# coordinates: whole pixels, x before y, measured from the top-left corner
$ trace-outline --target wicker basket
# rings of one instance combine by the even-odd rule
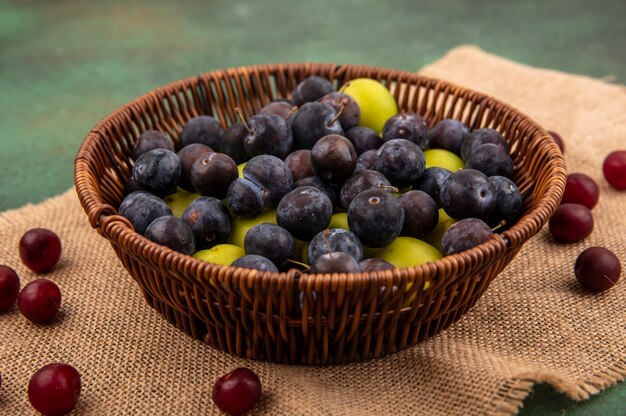
[[[244,357],[275,362],[312,365],[367,360],[407,348],[445,329],[469,310],[530,237],[544,225],[559,203],[565,184],[564,162],[558,147],[540,126],[518,111],[491,97],[442,81],[406,72],[365,66],[305,63],[252,66],[211,72],[158,88],[122,107],[101,121],[86,137],[75,160],[75,183],[81,203],[92,226],[109,241],[124,266],[139,285],[147,302],[171,323],[189,335],[222,350]],[[153,243],[135,232],[129,222],[117,213],[132,166],[130,155],[134,143],[143,129],[156,128],[165,132],[177,142],[183,125],[188,119],[201,114],[212,114],[226,126],[236,121],[234,107],[239,106],[249,117],[272,100],[288,96],[299,81],[313,74],[325,76],[339,85],[356,77],[370,77],[384,82],[394,95],[401,109],[421,113],[432,125],[444,118],[459,118],[472,128],[491,127],[501,132],[508,141],[515,164],[514,179],[524,196],[524,215],[515,225],[480,246],[421,266],[374,273],[317,275],[292,270],[286,273],[267,273],[206,263]]]

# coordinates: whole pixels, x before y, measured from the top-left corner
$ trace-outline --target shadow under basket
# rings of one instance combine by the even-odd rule
[[[284,363],[314,365],[366,360],[405,349],[445,329],[470,309],[521,248],[547,221],[559,203],[565,184],[565,167],[559,148],[544,130],[527,116],[494,98],[443,81],[406,72],[366,66],[308,63],[251,66],[217,71],[178,81],[156,89],[122,107],[101,121],[86,137],[75,159],[75,186],[90,223],[111,245],[124,266],[139,286],[147,302],[172,324],[189,335],[219,349],[246,358]],[[425,117],[431,127],[444,118],[457,118],[472,128],[491,127],[501,132],[508,142],[515,166],[513,179],[524,196],[524,213],[516,223],[487,242],[464,252],[416,267],[357,274],[307,274],[294,269],[284,273],[273,273],[209,264],[152,242],[135,232],[128,220],[118,215],[116,210],[124,196],[124,188],[132,169],[131,150],[140,133],[147,129],[158,129],[168,134],[178,147],[181,129],[189,118],[204,114],[212,115],[226,127],[238,120],[234,108],[239,107],[249,118],[272,100],[288,97],[298,82],[310,75],[325,76],[338,86],[352,79],[364,77],[379,80],[388,87],[397,100],[400,110],[417,112]]]

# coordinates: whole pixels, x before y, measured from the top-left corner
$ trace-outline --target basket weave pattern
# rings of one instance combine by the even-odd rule
[[[243,357],[285,363],[314,365],[364,360],[399,351],[441,331],[458,319],[473,306],[494,279],[514,257],[525,242],[544,225],[559,203],[565,185],[565,168],[561,153],[543,129],[522,113],[491,97],[442,81],[406,72],[365,66],[305,63],[252,66],[212,72],[160,87],[122,107],[101,121],[86,137],[75,159],[75,183],[79,198],[91,224],[111,245],[127,270],[140,287],[147,302],[171,323],[189,335],[220,349]],[[201,114],[213,115],[225,126],[237,121],[236,106],[250,117],[272,100],[287,97],[299,81],[310,75],[322,75],[340,85],[354,78],[367,77],[384,82],[395,97],[401,110],[416,111],[427,119],[431,127],[443,118],[457,118],[472,128],[491,127],[501,132],[507,140],[515,164],[514,179],[524,196],[524,214],[517,223],[480,246],[421,266],[370,273],[318,275],[292,271],[278,274],[209,264],[158,245],[135,233],[129,221],[116,214],[132,169],[131,151],[142,130],[153,128],[165,132],[178,144],[180,133],[187,120]]]

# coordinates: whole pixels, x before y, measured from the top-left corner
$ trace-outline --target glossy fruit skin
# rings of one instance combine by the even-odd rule
[[[357,161],[357,155],[353,145],[348,139],[340,135],[328,135],[319,139],[313,147],[311,151],[311,159],[314,170],[319,177],[328,182],[333,183],[339,183],[345,181],[354,171]]]
[[[601,292],[609,289],[618,283],[621,273],[621,265],[616,255],[611,251],[603,247],[594,246],[586,249],[580,253],[576,260],[574,267],[575,277],[584,288],[593,292]]]
[[[154,220],[147,228],[145,233],[145,237],[158,244],[166,246],[173,250],[181,253],[190,255],[194,253],[196,244],[193,231],[184,221],[176,217],[170,215],[160,217]]]
[[[292,92],[291,97],[291,102],[296,106],[300,107],[306,103],[316,101],[326,95],[334,91],[334,88],[331,82],[326,78],[318,76],[310,76],[301,81]]]
[[[165,201],[146,191],[136,191],[127,195],[122,202],[118,210],[119,215],[123,216],[129,220],[137,233],[144,235],[149,224],[157,218],[166,215],[172,215],[172,211]]]
[[[312,265],[322,254],[341,252],[349,254],[358,262],[363,259],[363,248],[360,241],[356,235],[351,231],[339,228],[332,228],[321,231],[310,242],[307,255],[308,260]]]
[[[612,152],[606,157],[603,163],[603,174],[608,183],[617,190],[626,190],[626,150],[621,150]]]
[[[382,247],[388,245],[400,235],[404,222],[404,211],[401,204],[396,198],[386,191],[375,189],[369,189],[358,194],[353,200],[348,209],[348,222],[350,230],[354,232],[362,243],[369,247]]]
[[[309,102],[301,106],[295,114],[290,118],[294,141],[293,149],[312,149],[318,140],[325,136],[333,134],[343,135],[343,130],[338,120],[333,121],[336,117],[336,112],[331,105],[313,101],[315,102]]]
[[[359,156],[369,150],[377,150],[383,142],[378,134],[373,130],[366,127],[357,126],[345,131],[345,137],[350,140]]]
[[[391,117],[398,113],[398,108],[396,100],[387,87],[377,80],[366,78],[357,78],[349,81],[348,85],[344,85],[343,92],[353,98],[360,108],[361,114],[359,125],[370,128],[379,134],[382,132],[385,122]]]
[[[238,259],[245,255],[243,248],[232,244],[218,244],[209,249],[197,251],[193,256],[195,258],[207,262],[220,265],[228,266]]]
[[[315,261],[311,263],[311,273],[357,273],[361,272],[359,262],[350,255],[344,252],[334,252],[320,255]]]
[[[365,170],[372,169],[377,158],[378,149],[373,149],[363,152],[357,159],[357,165],[355,168],[355,173]]]
[[[343,110],[339,116],[339,121],[344,131],[357,127],[360,120],[360,108],[353,98],[347,95],[333,91],[320,98],[318,101],[331,105],[339,115],[339,111],[343,108]]]
[[[478,170],[489,176],[498,176],[511,177],[513,172],[514,163],[511,157],[500,147],[496,144],[490,143],[486,143],[478,146],[474,146],[472,152],[465,160],[465,168]]]
[[[248,133],[244,123],[238,122],[229,126],[224,132],[220,140],[220,151],[228,155],[238,164],[245,162],[250,158],[244,149],[244,140]]]
[[[501,221],[505,221],[505,224],[510,226],[516,221],[522,212],[523,200],[521,193],[513,181],[505,177],[499,176],[493,176],[488,178],[496,190],[496,206],[494,210],[487,221],[488,224],[494,227],[498,225]]]
[[[171,210],[171,215],[181,218],[186,208],[195,200],[201,197],[201,195],[182,190],[173,194],[167,195],[163,199]],[[162,215],[169,215],[169,213],[165,213]]]
[[[461,146],[461,158],[466,161],[473,152],[475,147],[488,143],[495,144],[507,153],[509,149],[506,140],[499,132],[494,129],[488,128],[482,128],[471,131],[466,137]]]
[[[353,199],[361,192],[367,189],[382,189],[392,193],[392,188],[391,184],[384,175],[377,171],[371,170],[365,170],[354,174],[348,178],[341,188],[340,197],[341,205],[346,209],[348,209]]]
[[[248,217],[254,217],[258,215],[263,211],[264,207],[263,192],[262,188],[252,181],[244,178],[238,178],[231,183],[228,189],[226,198],[229,206],[233,213],[236,215]]]
[[[385,123],[382,132],[382,140],[385,142],[396,139],[406,139],[418,145],[423,150],[428,148],[430,139],[428,133],[428,127],[424,119],[418,114],[410,112],[401,112],[388,119]]]
[[[286,121],[278,115],[270,114],[258,114],[249,118],[248,123],[250,130],[243,140],[244,151],[251,157],[267,154],[283,159],[291,152],[293,145],[293,137],[292,132]]]
[[[555,142],[556,142],[560,149],[563,154],[565,149],[564,142],[560,135],[557,133],[553,131],[548,131],[548,132]]]
[[[311,176],[298,180],[294,185],[294,189],[305,186],[311,186],[316,188],[323,192],[329,199],[333,207],[336,207],[338,203],[337,199],[337,193],[331,185],[324,181],[320,178],[316,176]]]
[[[488,225],[482,220],[475,218],[465,218],[451,225],[444,234],[441,243],[441,250],[445,256],[461,252],[488,241],[493,233]]]
[[[333,211],[332,203],[325,193],[314,187],[308,186],[297,188],[285,195],[278,204],[276,211],[276,218],[279,225],[288,231],[294,237],[301,240],[308,241],[314,237],[321,231],[327,227],[330,221]]]
[[[263,191],[264,206],[269,208],[276,207],[281,198],[293,189],[293,179],[290,171],[286,164],[280,159],[271,155],[260,155],[249,160],[243,168],[243,176],[260,186]]]
[[[189,192],[195,192],[195,191],[191,183],[191,172],[193,164],[202,157],[214,152],[214,150],[205,145],[200,143],[192,143],[182,148],[177,154],[181,164],[181,172],[178,184],[179,187]]]
[[[496,206],[496,191],[494,186],[482,172],[472,169],[464,169],[453,173],[447,178],[442,187],[440,196],[443,207],[448,215],[456,219],[460,219],[472,217],[483,219],[487,218],[494,210]]]
[[[63,363],[52,363],[44,366],[31,376],[28,386],[28,395],[31,405],[39,412],[46,416],[59,416],[67,414],[77,406],[81,391],[81,377],[79,373],[73,366]]]
[[[20,257],[23,263],[34,272],[39,273],[45,272],[53,268],[57,263],[61,256],[62,246],[60,238],[53,231],[43,228],[35,228],[24,233],[19,242],[19,251]]]
[[[195,250],[206,249],[218,244],[225,243],[231,228],[231,221],[230,214],[226,206],[218,199],[211,197],[202,197],[193,201],[184,212],[181,219],[188,225],[194,234],[195,244]]]
[[[437,167],[444,168],[452,172],[455,172],[461,169],[465,168],[465,163],[459,156],[454,153],[444,149],[427,149],[424,153],[426,164],[426,168]]]
[[[25,285],[18,295],[17,302],[20,312],[29,320],[37,324],[48,324],[53,320],[61,306],[61,292],[58,286],[53,281],[46,279],[36,279]]]
[[[4,265],[0,265],[0,313],[1,313],[9,309],[17,300],[20,289],[20,280],[16,272],[11,268]]]
[[[244,247],[246,254],[256,254],[267,258],[271,261],[278,267],[282,267],[283,263],[294,255],[295,249],[295,241],[291,234],[285,229],[276,224],[266,223],[261,223],[250,228],[247,232],[244,239]]]
[[[181,164],[180,160],[176,154],[169,150],[160,148],[148,151],[142,154],[136,161],[132,171],[132,176],[141,189],[145,190],[157,196],[161,197],[175,192],[181,175]]]
[[[259,378],[251,369],[243,368],[238,368],[227,374],[219,378],[214,385],[212,391],[212,399],[218,408],[230,416],[240,416],[253,409],[260,398],[262,391],[261,383]]]
[[[307,149],[301,149],[292,152],[286,157],[284,161],[291,173],[294,182],[307,177],[316,176],[312,163],[311,156],[311,150]]]
[[[439,223],[439,215],[437,205],[433,199],[427,193],[417,190],[411,190],[401,195],[398,199],[404,210],[404,224],[400,235],[408,236],[416,238],[420,238],[433,231]]]
[[[431,167],[425,169],[423,173],[412,186],[412,190],[420,190],[425,192],[431,196],[437,205],[438,208],[441,208],[441,198],[440,200],[441,189],[445,181],[452,173],[450,170],[439,167]]]
[[[164,148],[174,152],[174,144],[171,139],[161,132],[157,130],[150,129],[143,132],[142,133],[134,145],[131,156],[132,156],[133,160],[137,160],[141,155],[147,151],[159,148]]]
[[[365,273],[370,272],[389,270],[393,269],[396,267],[387,261],[379,258],[369,258],[359,262],[359,266],[361,267],[361,271]]]
[[[192,143],[201,143],[213,149],[220,149],[220,139],[224,132],[220,123],[211,116],[205,115],[201,115],[188,120],[182,130],[180,139],[182,148]]]
[[[425,159],[424,154],[420,147],[411,141],[404,139],[394,139],[385,142],[377,151],[376,159],[372,168],[381,173],[388,179],[391,184],[401,189],[408,187],[418,179],[423,173],[425,169]]]
[[[421,240],[406,236],[399,236],[390,244],[380,248],[372,250],[367,254],[371,258],[380,258],[392,264],[397,268],[417,266],[424,263],[437,260],[442,257],[442,253],[435,247]]]
[[[444,119],[438,123],[429,131],[430,143],[431,148],[445,149],[460,156],[461,154],[461,146],[465,138],[469,133],[469,129],[465,124],[458,120],[452,119]]]
[[[561,203],[577,203],[585,206],[590,210],[594,208],[598,202],[599,198],[599,188],[595,181],[590,177],[582,173],[572,173],[568,175]]]
[[[262,256],[257,255],[253,254],[249,254],[239,258],[232,263],[231,262],[231,266],[239,267],[258,270],[262,272],[278,272],[277,267],[268,259]]]
[[[549,229],[555,240],[564,243],[573,243],[581,240],[589,236],[593,230],[594,223],[591,211],[586,207],[579,204],[568,203],[559,205],[552,216],[549,221]]]
[[[291,102],[284,100],[276,100],[265,105],[259,112],[259,114],[273,114],[279,116],[284,119],[287,120],[294,106]]]
[[[222,153],[210,153],[197,160],[192,166],[190,177],[192,185],[196,193],[206,196],[212,196],[222,200],[226,196],[227,190],[230,185],[239,175],[237,165],[231,157]]]

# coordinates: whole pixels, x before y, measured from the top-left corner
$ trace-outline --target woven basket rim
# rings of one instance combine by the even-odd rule
[[[357,283],[364,280],[369,282],[379,280],[388,284],[390,276],[394,285],[402,281],[421,284],[426,278],[435,285],[438,276],[454,274],[461,264],[464,269],[477,267],[504,253],[507,249],[522,244],[538,232],[547,221],[560,201],[565,183],[565,167],[563,158],[558,146],[543,128],[530,117],[512,106],[487,94],[445,80],[407,71],[395,70],[378,66],[313,62],[285,62],[223,68],[180,79],[154,88],[109,113],[96,124],[82,142],[75,159],[74,168],[75,186],[82,206],[89,217],[92,227],[103,231],[117,242],[125,236],[131,243],[127,245],[134,254],[147,257],[151,261],[169,269],[180,270],[183,264],[197,278],[224,280],[229,276],[253,279],[261,277],[274,279],[278,284],[299,280],[300,285],[334,281],[337,285]],[[393,71],[403,77],[394,81],[399,84],[404,79],[416,77],[447,88],[466,92],[504,107],[541,133],[542,146],[548,159],[547,163],[552,165],[552,181],[533,209],[518,219],[515,224],[503,232],[494,234],[490,240],[468,250],[416,266],[397,268],[383,272],[315,274],[293,269],[286,272],[260,272],[255,270],[209,263],[175,251],[153,242],[136,232],[128,220],[118,214],[116,208],[105,204],[101,196],[80,179],[80,169],[91,169],[86,156],[90,151],[89,146],[99,139],[100,131],[116,117],[129,111],[135,106],[144,103],[154,93],[166,94],[177,85],[196,82],[203,76],[242,71],[255,72],[261,70],[274,72],[303,66],[335,68],[335,71],[357,69],[388,72]],[[96,209],[91,209],[90,203],[98,204]]]

